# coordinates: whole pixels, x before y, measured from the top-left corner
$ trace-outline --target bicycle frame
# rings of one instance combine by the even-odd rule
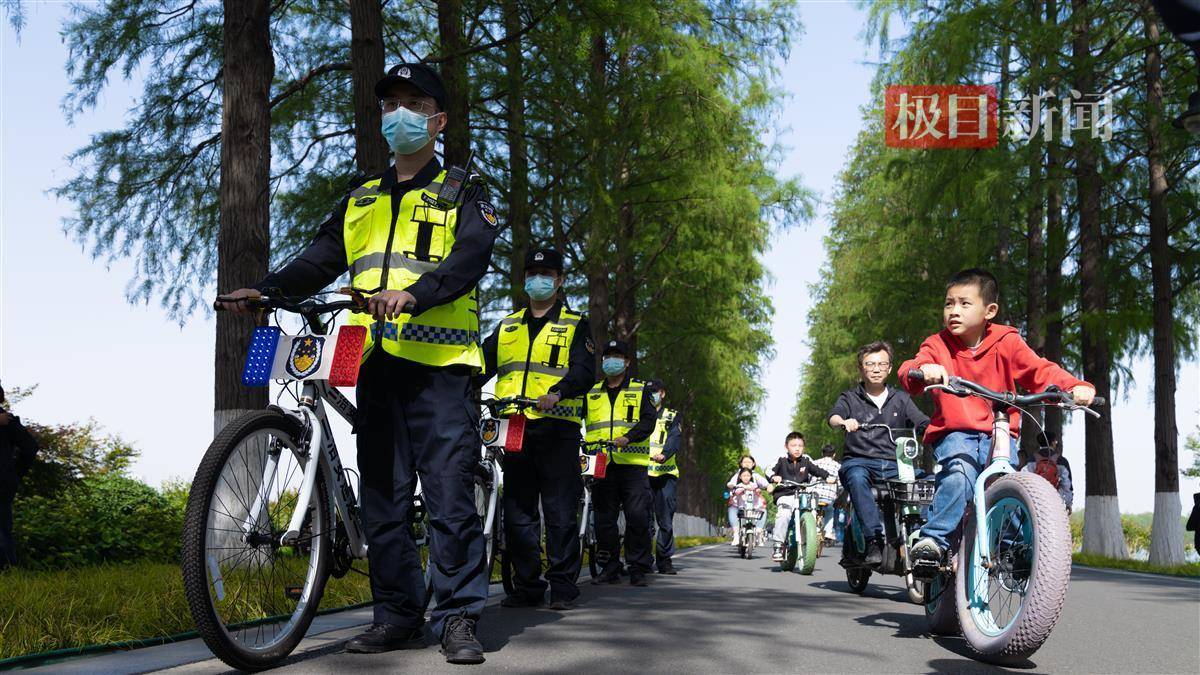
[[[357,501],[354,491],[347,480],[330,426],[324,403],[328,403],[340,416],[352,423],[356,410],[353,404],[335,388],[322,380],[302,382],[299,408],[283,409],[284,413],[297,419],[311,434],[306,447],[298,448],[297,459],[304,469],[300,491],[287,528],[280,539],[281,545],[292,545],[298,540],[305,515],[311,502],[318,472],[323,470],[336,513],[344,525],[352,554],[356,558],[366,558],[367,542],[357,515]],[[260,518],[262,509],[267,505],[270,487],[275,477],[279,449],[271,448],[255,500],[243,526],[243,537],[248,536]],[[314,463],[312,448],[319,449]]]
[[[988,481],[993,477],[1016,472],[1012,456],[1012,440],[1010,434],[1010,423],[1007,412],[1008,405],[992,403],[993,427],[988,466],[982,471],[975,481],[973,494],[974,516],[976,520],[975,549],[978,558],[986,567],[991,561],[990,539],[986,522],[987,516],[985,505],[985,489]],[[970,600],[972,607],[982,602],[986,605],[987,599],[982,594],[987,592],[976,585],[971,591],[972,596]],[[975,561],[963,561],[970,565]]]

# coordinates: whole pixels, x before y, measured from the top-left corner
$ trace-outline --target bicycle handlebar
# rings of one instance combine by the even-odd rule
[[[241,298],[231,298],[227,296],[218,296],[214,302],[213,307],[215,311],[227,311],[223,303],[235,302],[244,304],[251,309],[268,310],[280,310],[300,314],[317,314],[326,313],[348,309],[352,311],[365,311],[365,307],[354,300],[341,300],[324,303],[315,301],[311,296],[264,296],[256,298],[251,297]]]
[[[329,313],[344,310],[355,312],[367,312],[367,294],[374,294],[376,291],[365,291],[353,288],[344,288],[340,292],[351,295],[351,299],[328,302],[318,302],[311,296],[262,295],[258,297],[232,298],[228,296],[218,296],[212,305],[215,311],[228,311],[222,303],[242,303],[251,309],[264,310],[279,310],[306,315]],[[416,307],[410,302],[400,309],[404,313],[411,313]]]
[[[1014,392],[997,392],[979,384],[961,377],[949,376],[944,384],[927,385],[930,387],[936,387],[956,396],[963,397],[973,395],[1017,407],[1030,406],[1042,403],[1051,403],[1076,408],[1087,409],[1087,406],[1079,406],[1074,403],[1073,395],[1069,392],[1053,387],[1044,392],[1024,395],[1019,395]],[[912,368],[907,374],[908,379],[924,383],[924,372]],[[1103,397],[1095,397],[1091,405],[1096,406],[1106,405]]]
[[[503,398],[494,398],[485,400],[482,402],[494,416],[500,409],[515,406],[519,410],[525,408],[533,407],[539,402],[535,399],[520,397],[507,397]]]

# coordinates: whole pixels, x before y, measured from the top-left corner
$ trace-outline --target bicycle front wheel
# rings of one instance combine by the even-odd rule
[[[197,470],[188,499],[182,536],[181,565],[185,593],[196,628],[213,654],[232,667],[247,670],[265,669],[284,659],[303,638],[317,610],[329,573],[333,516],[323,472],[318,471],[308,504],[299,504],[305,464],[318,459],[304,448],[304,429],[297,420],[277,411],[269,410],[247,414],[229,423],[214,439]],[[305,511],[299,535],[285,545],[280,541],[298,507]]]
[[[985,492],[985,533],[991,553],[990,560],[984,561],[978,553],[975,518],[966,519],[956,582],[956,601],[959,625],[968,644],[986,660],[995,663],[1010,663],[1024,660],[1041,647],[1059,618],[1069,582],[1071,559],[1071,541],[1068,520],[1058,494],[1048,482],[1033,473],[1011,473],[996,480]]]
[[[799,520],[800,549],[801,557],[798,570],[801,574],[810,575],[814,570],[818,554],[819,538],[815,516],[811,510],[804,510],[801,514]]]

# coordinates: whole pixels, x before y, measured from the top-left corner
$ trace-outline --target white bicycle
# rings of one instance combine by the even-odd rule
[[[362,480],[343,467],[329,422],[326,405],[351,423],[357,409],[336,387],[355,385],[366,328],[342,325],[336,335],[327,334],[335,314],[344,310],[359,311],[362,299],[319,303],[315,298],[265,297],[241,300],[256,309],[299,314],[306,325],[297,335],[287,335],[277,326],[256,327],[243,374],[243,385],[264,387],[274,380],[296,399],[294,406],[272,405],[233,420],[213,439],[198,468],[189,495],[182,537],[181,564],[185,594],[198,631],[214,654],[231,667],[254,671],[272,666],[287,657],[305,635],[317,611],[329,576],[339,578],[352,571],[367,574],[353,565],[368,556],[356,492]],[[499,519],[499,463],[489,459],[485,449],[476,485],[476,503],[487,524],[489,561],[494,549],[491,536]],[[430,530],[418,482],[408,522],[420,556],[425,582],[425,607],[430,599],[428,542]]]

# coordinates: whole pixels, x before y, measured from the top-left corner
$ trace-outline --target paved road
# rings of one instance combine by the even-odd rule
[[[694,672],[717,673],[774,672],[995,672],[995,668],[973,661],[962,639],[928,637],[922,609],[908,602],[897,577],[875,577],[863,598],[849,592],[833,550],[826,553],[813,576],[781,572],[767,559],[742,560],[726,545],[688,550],[678,561],[679,577],[653,577],[650,588],[584,585],[581,608],[565,614],[539,609],[503,609],[490,602],[479,632],[489,660],[475,671],[562,672]],[[1200,673],[1200,582],[1076,567],[1063,617],[1046,645],[1017,671],[1070,673]],[[345,616],[339,626],[309,640],[280,671],[292,673],[336,673],[361,670],[404,672],[467,672],[447,665],[433,644],[423,650],[377,655],[343,654],[340,643],[358,631]],[[98,661],[71,662],[87,671],[108,670],[114,666],[141,671],[164,667],[161,662],[134,666],[130,654],[101,668]],[[222,663],[209,659],[174,668],[166,672],[226,672]],[[367,621],[370,615],[361,609],[356,615]]]

